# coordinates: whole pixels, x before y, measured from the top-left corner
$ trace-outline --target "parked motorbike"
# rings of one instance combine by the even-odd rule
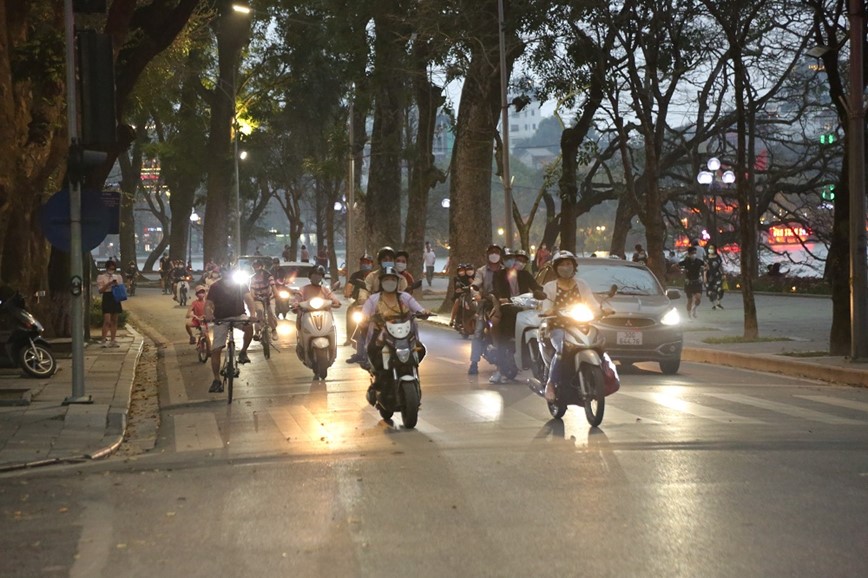
[[[605,408],[605,397],[617,391],[620,385],[616,367],[604,350],[605,341],[591,322],[612,312],[604,308],[605,298],[601,303],[598,311],[584,303],[556,311],[555,315],[544,317],[539,329],[539,356],[534,358],[534,376],[530,381],[531,389],[543,397],[552,358],[555,352],[549,340],[552,323],[556,320],[558,326],[564,328],[564,339],[561,376],[556,385],[556,399],[547,403],[550,413],[556,419],[562,418],[570,404],[584,406],[586,418],[591,426],[598,427],[602,421]],[[617,292],[617,287],[613,286],[608,295],[607,299]]]
[[[318,297],[314,297],[298,304],[297,341],[296,352],[299,358],[305,366],[312,369],[315,379],[326,379],[329,367],[335,362],[337,347],[337,338],[331,301]]]
[[[128,268],[125,275],[125,280],[127,291],[128,296],[134,296],[136,289],[138,273],[135,268]]]
[[[181,307],[185,307],[187,304],[189,291],[193,276],[188,274],[181,278],[181,279],[176,285],[176,299]]]
[[[417,369],[425,356],[426,350],[423,344],[416,339],[415,318],[428,318],[424,314],[407,312],[403,317],[383,323],[383,328],[375,338],[368,351],[369,356],[376,351],[380,359],[370,359],[370,371],[373,384],[372,397],[368,401],[377,408],[383,420],[390,420],[396,410],[401,412],[404,428],[414,428],[418,420],[418,412],[421,400],[421,386]]]
[[[41,336],[44,328],[26,308],[23,297],[17,292],[0,302],[0,366],[21,368],[30,376],[38,378],[51,377],[56,371],[56,361],[49,345]],[[40,292],[39,296],[45,293]]]

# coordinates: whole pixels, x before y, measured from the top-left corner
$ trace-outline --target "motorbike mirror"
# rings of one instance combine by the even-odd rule
[[[422,280],[420,279],[414,282],[408,289],[411,291],[418,289],[422,286]]]

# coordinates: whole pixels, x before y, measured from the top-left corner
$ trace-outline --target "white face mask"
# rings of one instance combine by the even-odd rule
[[[311,284],[314,285],[318,285],[322,282],[322,277],[318,275],[311,275],[309,279]]]
[[[496,253],[493,253],[488,255],[488,260],[491,264],[495,264],[499,262],[500,260],[500,255]]]
[[[383,291],[391,293],[396,291],[398,286],[398,281],[394,279],[387,279],[382,281],[382,287]]]
[[[574,275],[575,271],[572,265],[562,265],[557,267],[557,272],[558,276],[565,279],[570,278]]]
[[[520,271],[524,269],[525,267],[525,263],[521,261],[516,261],[514,265],[515,270]]]
[[[404,272],[407,268],[407,263],[403,262],[396,262],[395,267],[395,269],[399,272]]]

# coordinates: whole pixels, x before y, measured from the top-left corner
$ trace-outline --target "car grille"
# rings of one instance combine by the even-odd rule
[[[606,317],[599,322],[601,326],[620,328],[639,328],[648,327],[654,325],[655,321],[649,318],[623,317]]]

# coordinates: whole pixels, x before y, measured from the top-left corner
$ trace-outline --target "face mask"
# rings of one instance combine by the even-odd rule
[[[113,269],[106,269],[107,273],[112,274],[115,272],[115,269],[111,268]]]
[[[394,261],[385,261],[381,262],[381,268],[385,269],[389,267],[394,267],[395,265]]]
[[[495,264],[499,262],[500,260],[500,255],[496,253],[493,253],[488,255],[488,260],[491,264]]]
[[[570,265],[565,265],[557,267],[557,272],[558,276],[565,279],[570,278],[574,275],[574,268]]]
[[[397,291],[398,281],[393,279],[389,279],[382,282],[382,287],[383,291],[391,293]]]
[[[318,275],[312,275],[310,278],[310,283],[313,285],[318,285],[322,282],[322,277]]]
[[[504,262],[504,266],[508,268],[512,268],[515,263],[515,259],[506,259]]]
[[[367,263],[361,265],[361,270],[364,271],[369,271],[372,269],[372,265]]]
[[[407,268],[407,263],[403,262],[397,262],[395,265],[395,269],[399,272],[404,272]]]
[[[517,271],[520,271],[524,269],[525,267],[525,263],[523,262],[517,261],[514,266]]]
[[[466,273],[466,277],[471,278],[473,278],[475,275],[475,270],[467,270]]]

